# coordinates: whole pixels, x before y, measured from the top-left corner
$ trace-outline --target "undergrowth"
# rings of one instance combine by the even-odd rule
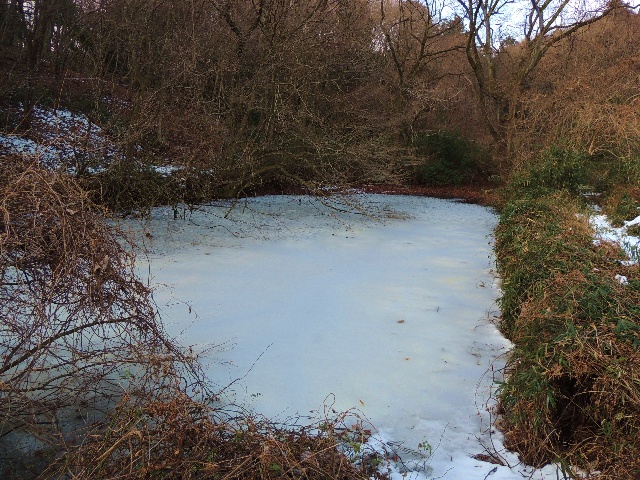
[[[609,193],[606,197],[603,203],[603,208],[611,223],[615,227],[619,227],[623,225],[625,221],[630,221],[640,215],[640,189],[636,186],[620,186]]]
[[[136,404],[134,410],[126,397],[111,415],[109,424],[88,432],[85,442],[52,464],[42,477],[49,475],[78,479],[113,478],[140,479],[264,479],[295,478],[313,480],[350,480],[383,479],[388,477],[378,471],[383,458],[364,444],[371,432],[358,423],[354,425],[345,422],[353,417],[347,413],[307,427],[289,428],[247,412],[234,412],[230,406],[214,408],[194,400],[191,396],[174,388],[168,388],[166,392],[154,392],[144,405]],[[350,451],[346,453],[344,445],[351,445]]]
[[[588,190],[591,183],[599,182],[601,179],[592,174],[594,160],[585,153],[561,146],[555,146],[542,152],[539,159],[519,170],[513,175],[508,189],[512,195],[528,197],[539,196],[558,191],[565,191],[573,195],[579,195],[584,190]]]
[[[84,188],[90,192],[94,202],[107,208],[111,211],[121,216],[148,214],[153,207],[160,205],[200,204],[213,198],[235,196],[235,190],[224,190],[220,181],[209,171],[193,168],[177,168],[169,173],[162,173],[150,166],[140,162],[123,162],[112,165],[104,171],[96,174],[83,176],[79,180]]]
[[[571,477],[578,478],[571,470],[571,465],[589,472],[599,472],[598,479],[640,479],[640,296],[640,271],[638,266],[624,266],[619,261],[624,256],[618,247],[608,244],[594,245],[583,202],[577,195],[591,174],[578,155],[567,155],[565,151],[560,158],[544,161],[515,178],[508,189],[508,199],[502,211],[496,234],[496,253],[499,272],[503,280],[502,329],[515,345],[507,366],[507,382],[501,385],[499,398],[503,415],[500,426],[505,432],[508,447],[517,451],[525,462],[538,466],[553,461],[560,462]],[[581,171],[559,168],[557,177],[553,176],[554,166],[564,163],[578,167]],[[629,283],[621,283],[615,275],[626,275]]]
[[[454,132],[444,131],[418,135],[413,141],[412,146],[416,155],[425,161],[416,168],[415,183],[423,185],[433,185],[444,186],[465,184],[477,179],[481,176],[487,178],[493,173],[493,166],[488,153],[477,145]]]

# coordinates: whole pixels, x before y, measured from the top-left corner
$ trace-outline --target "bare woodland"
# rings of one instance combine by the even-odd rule
[[[220,410],[200,373],[197,360],[165,335],[149,289],[134,276],[134,258],[126,237],[105,221],[112,214],[142,212],[154,205],[295,190],[316,193],[326,186],[470,182],[490,189],[540,160],[540,151],[556,146],[585,153],[604,170],[621,164],[633,184],[640,155],[640,20],[637,6],[620,2],[530,1],[512,14],[513,2],[501,0],[418,1],[399,0],[1,0],[0,5],[0,133],[31,136],[34,107],[63,108],[86,115],[118,147],[118,156],[77,146],[75,178],[47,169],[28,156],[1,154],[0,175],[0,442],[4,442],[0,471],[5,476],[55,478],[242,478],[368,478],[375,471],[364,461],[357,468],[339,455],[339,435],[309,435],[277,428],[265,421]],[[180,166],[180,173],[165,179],[151,175],[148,166]],[[452,145],[465,150],[465,162],[442,153]],[[149,460],[153,448],[167,460],[162,465]],[[38,452],[21,463],[24,451]],[[282,471],[269,470],[274,463],[287,467]],[[228,443],[240,435],[246,443]]]

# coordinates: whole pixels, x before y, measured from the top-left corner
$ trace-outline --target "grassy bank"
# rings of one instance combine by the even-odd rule
[[[496,253],[499,272],[503,280],[502,312],[502,330],[516,344],[507,366],[508,380],[500,388],[500,403],[503,415],[501,427],[506,434],[508,448],[518,451],[525,462],[536,465],[558,460],[564,467],[567,477],[575,478],[571,465],[588,472],[600,472],[600,479],[640,479],[640,272],[637,266],[624,266],[620,261],[625,257],[619,247],[608,244],[595,245],[588,221],[588,209],[579,192],[598,181],[606,198],[630,198],[615,193],[621,189],[612,178],[609,182],[589,168],[590,160],[571,152],[548,152],[540,163],[515,176],[508,188],[496,235]],[[628,283],[621,283],[615,275],[626,275]],[[637,208],[631,208],[627,215],[637,215]],[[609,211],[616,207],[610,202]]]

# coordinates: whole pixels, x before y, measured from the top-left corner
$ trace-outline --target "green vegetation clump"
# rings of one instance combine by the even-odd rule
[[[583,152],[560,146],[553,146],[541,154],[538,160],[526,165],[523,169],[515,173],[511,182],[511,188],[515,189],[517,195],[524,195],[530,197],[536,197],[557,191],[565,191],[576,196],[590,187],[594,182],[592,165],[593,159]]]
[[[556,273],[569,271],[577,262],[589,267],[591,248],[591,234],[584,221],[576,217],[580,210],[579,202],[565,193],[556,193],[534,199],[529,198],[527,191],[524,198],[514,198],[505,205],[501,213],[499,225],[495,233],[499,270],[503,284],[503,295],[501,299],[503,331],[509,336],[513,335],[522,304],[535,292],[540,290],[541,285]]]
[[[640,285],[640,270],[638,266],[622,266],[618,260],[623,257],[619,248],[608,244],[594,245],[582,200],[576,195],[587,172],[567,176],[565,168],[558,169],[558,178],[553,178],[551,170],[536,166],[509,186],[507,203],[502,211],[496,234],[496,255],[504,292],[501,301],[503,312],[502,329],[515,345],[506,368],[507,378],[499,393],[508,448],[518,451],[525,462],[536,465],[558,460],[570,473],[569,465],[600,472],[604,479],[640,478]],[[578,157],[562,156],[569,161]],[[527,183],[522,178],[536,179]]]
[[[479,147],[455,132],[443,131],[419,135],[413,142],[415,154],[419,157],[426,158],[426,162],[417,167],[416,176],[416,183],[424,185],[435,185],[439,186],[458,185],[470,182],[482,173],[491,174],[486,172],[486,166],[490,163],[487,159],[488,155]]]

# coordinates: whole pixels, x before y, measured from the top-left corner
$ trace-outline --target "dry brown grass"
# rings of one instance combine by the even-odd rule
[[[595,247],[587,230],[585,217],[579,218],[567,200],[560,204],[556,195],[545,198],[525,201],[499,229],[498,255],[510,314],[509,335],[515,346],[506,368],[508,382],[501,387],[501,405],[504,413],[500,426],[506,433],[506,445],[519,453],[526,464],[539,465],[558,460],[567,468],[580,467],[601,480],[636,480],[640,474],[640,267],[620,265],[620,249],[608,244]],[[626,275],[628,283],[622,284],[615,275]]]
[[[52,469],[44,474],[68,475],[75,479],[114,478],[138,479],[151,478],[178,479],[263,479],[286,478],[313,479],[353,479],[386,478],[377,472],[379,460],[373,452],[360,451],[357,463],[343,453],[342,446],[346,440],[363,443],[368,434],[361,426],[348,427],[342,423],[343,417],[307,427],[295,429],[277,425],[258,416],[246,413],[231,417],[228,411],[211,408],[173,389],[165,399],[156,393],[143,405],[133,410],[125,398],[120,404],[107,427],[90,433],[82,446],[71,452]]]

